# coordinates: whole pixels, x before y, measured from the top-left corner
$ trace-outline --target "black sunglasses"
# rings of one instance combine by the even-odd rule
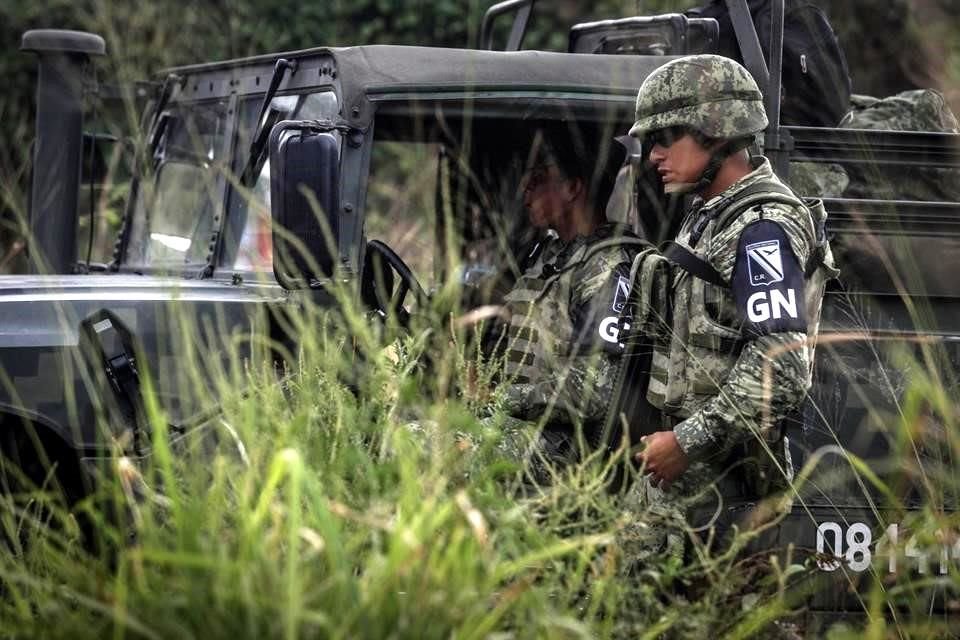
[[[650,132],[646,137],[646,141],[651,147],[657,145],[665,148],[669,147],[686,135],[690,134],[690,128],[683,126],[675,126],[661,129]]]

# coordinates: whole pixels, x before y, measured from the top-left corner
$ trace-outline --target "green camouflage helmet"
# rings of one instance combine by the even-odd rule
[[[707,137],[721,139],[736,139],[756,134],[767,127],[768,122],[763,103],[763,97],[754,79],[746,69],[734,60],[716,55],[695,55],[672,60],[656,70],[645,79],[639,91],[636,104],[636,120],[629,134],[641,140],[650,132],[673,126],[686,126],[699,131]]]

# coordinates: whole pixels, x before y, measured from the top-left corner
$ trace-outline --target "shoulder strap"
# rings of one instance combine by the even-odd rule
[[[722,229],[751,207],[759,203],[776,202],[798,207],[805,208],[804,202],[788,187],[776,182],[758,182],[745,187],[729,197],[721,200],[702,212],[690,238],[691,245],[695,246],[709,222],[716,218],[716,230]],[[696,277],[722,288],[729,288],[729,284],[710,263],[698,256],[686,247],[674,242],[666,242],[662,249],[664,256],[672,263]]]
[[[751,207],[759,203],[775,202],[806,209],[806,205],[788,186],[775,182],[757,182],[746,187],[735,194],[730,198],[722,200],[712,207],[717,211],[716,215],[723,214],[717,219],[716,230],[722,229]]]
[[[682,245],[674,242],[666,242],[663,248],[663,254],[670,263],[686,271],[694,276],[719,287],[726,288],[730,286],[713,266]]]
[[[722,216],[717,220],[716,229],[720,230],[737,218],[744,212],[758,203],[780,203],[800,208],[808,212],[812,223],[811,252],[804,267],[804,278],[810,278],[820,267],[826,267],[828,280],[834,278],[840,273],[833,267],[825,263],[828,241],[826,230],[827,213],[821,200],[800,198],[788,185],[774,182],[766,183],[761,182],[748,186],[734,196],[731,200],[723,201],[715,205],[717,212],[727,207]]]
[[[732,195],[722,199],[709,207],[703,208],[691,232],[689,243],[691,247],[695,247],[705,231],[709,223],[718,217],[716,228],[720,230],[746,210],[760,202],[781,202],[792,206],[805,207],[802,201],[788,186],[773,182],[757,182],[743,188]]]
[[[548,278],[541,292],[537,297],[537,301],[542,298],[561,275],[586,263],[588,259],[597,253],[606,249],[623,246],[634,246],[643,249],[652,248],[652,244],[635,236],[621,236],[605,239],[588,246],[582,257],[578,260],[565,263],[558,268],[551,264],[545,265],[543,275]]]
[[[787,186],[776,182],[760,182],[746,187],[729,198],[722,200],[703,212],[691,236],[691,244],[695,245],[709,222],[722,212],[723,216],[716,220],[716,230],[722,229],[751,207],[759,203],[775,202],[801,208],[809,212],[813,225],[812,249],[804,269],[804,278],[809,279],[820,267],[826,267],[827,279],[835,278],[840,272],[834,267],[825,263],[828,242],[826,231],[826,213],[821,200],[809,200],[805,202]],[[729,288],[729,284],[711,264],[698,256],[686,247],[674,242],[666,242],[662,247],[662,253],[670,263],[686,271],[693,276],[722,288]]]
[[[752,15],[747,0],[726,0],[726,5],[744,64],[764,92],[766,93],[770,78],[770,73],[765,60]]]
[[[827,257],[829,250],[829,241],[826,230],[827,212],[821,199],[806,199],[805,204],[810,213],[814,226],[814,246],[805,268],[805,277],[809,278],[820,268],[824,268],[827,281],[838,277],[839,272],[833,264],[828,264]]]

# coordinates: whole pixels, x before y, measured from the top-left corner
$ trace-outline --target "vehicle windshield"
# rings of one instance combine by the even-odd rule
[[[154,153],[154,171],[140,180],[125,261],[128,266],[172,269],[206,262],[223,203],[225,182],[224,175],[229,146],[228,104],[226,100],[171,106],[161,117],[165,128]]]
[[[164,113],[165,127],[154,154],[155,171],[140,182],[124,264],[136,268],[182,269],[193,265],[200,268],[207,264],[225,207],[225,198],[230,194],[223,264],[235,270],[271,271],[272,267],[272,248],[270,234],[270,163],[265,159],[251,190],[237,188],[238,177],[247,160],[247,153],[263,96],[251,96],[241,100],[236,151],[231,155],[227,100],[222,100],[172,106]],[[276,96],[263,118],[267,124],[286,119],[317,119],[334,117],[339,109],[335,94],[329,90],[309,94]]]
[[[547,129],[560,138],[589,141],[597,146],[589,155],[600,165],[618,168],[623,154],[613,143],[614,132],[627,129],[628,108],[614,112],[605,105],[573,114],[569,103],[541,105],[536,119],[522,116],[532,111],[527,103],[509,99],[469,105],[452,101],[414,108],[404,101],[379,103],[378,107],[364,211],[364,239],[377,240],[390,246],[411,269],[428,292],[450,279],[464,284],[464,304],[470,308],[499,303],[533,255],[538,255],[547,238],[546,230],[531,224],[521,187],[531,153]],[[623,217],[604,201],[596,203],[619,221]]]

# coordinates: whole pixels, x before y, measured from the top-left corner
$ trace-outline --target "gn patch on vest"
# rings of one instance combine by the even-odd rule
[[[794,331],[805,332],[807,327],[804,270],[794,253],[786,233],[780,225],[768,220],[760,220],[745,227],[739,239],[736,261],[733,270],[732,289],[737,308],[743,320],[743,336],[749,338],[772,333]]]
[[[630,263],[620,263],[612,271],[600,288],[591,296],[572,306],[570,310],[574,331],[574,342],[570,353],[577,355],[584,355],[601,351],[615,355],[621,354],[624,348],[620,335],[622,331],[629,329],[629,319],[621,317],[630,293]]]
[[[630,282],[629,278],[618,274],[617,278],[617,282],[611,309],[618,314],[622,312],[629,296],[630,290]]]
[[[782,281],[784,275],[779,240],[771,240],[750,244],[746,246],[747,263],[750,281],[752,286],[763,286]]]

